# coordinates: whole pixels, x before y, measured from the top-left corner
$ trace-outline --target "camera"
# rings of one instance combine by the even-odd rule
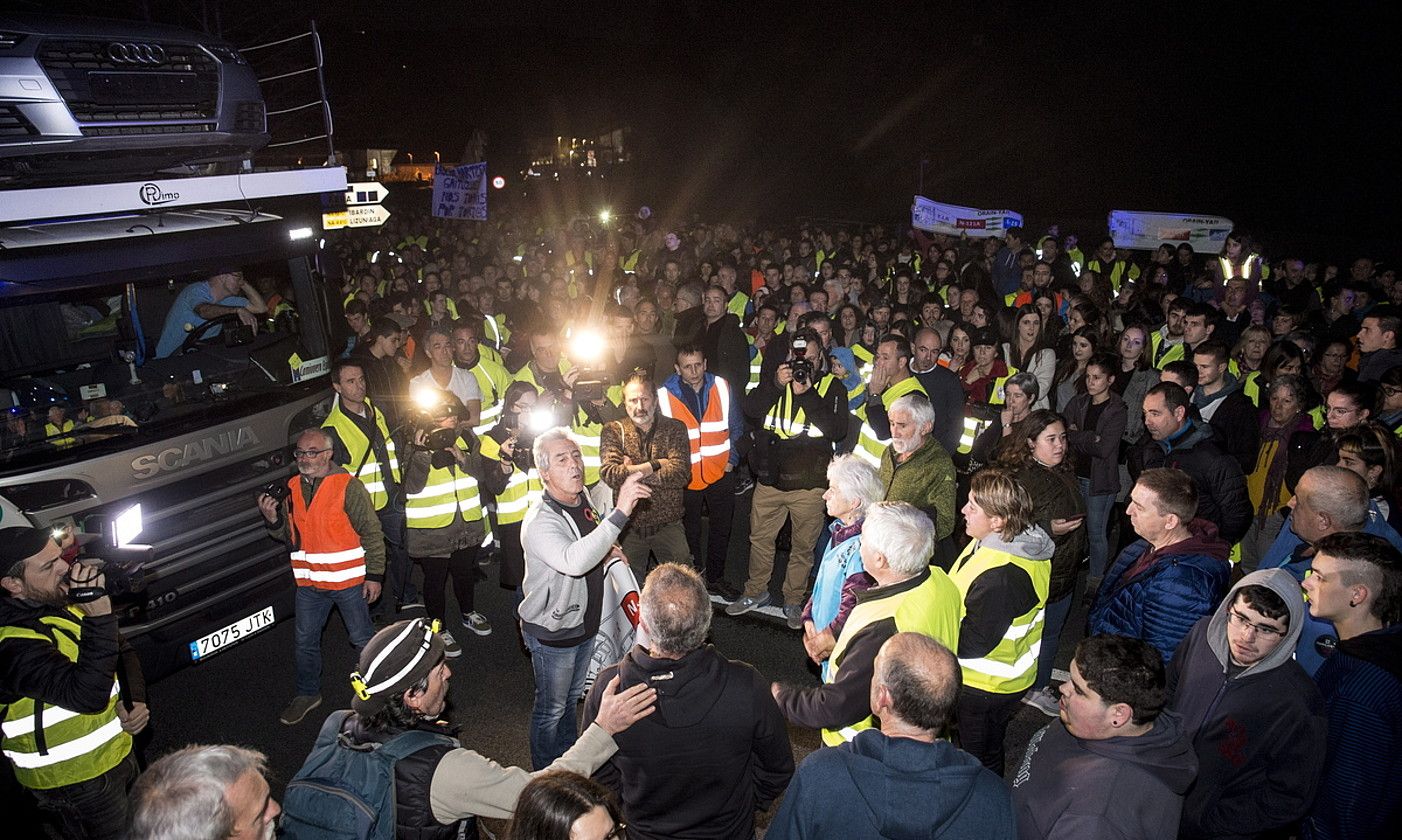
[[[275,480],[263,486],[259,491],[260,494],[265,494],[271,497],[280,504],[287,500],[291,494],[291,490],[285,480]]]
[[[459,434],[457,427],[445,428],[434,427],[432,431],[428,431],[423,444],[424,448],[433,451],[449,448],[455,444]]]
[[[811,381],[813,371],[813,363],[805,357],[808,344],[807,338],[795,338],[791,343],[792,359],[788,362],[794,383],[807,384]]]

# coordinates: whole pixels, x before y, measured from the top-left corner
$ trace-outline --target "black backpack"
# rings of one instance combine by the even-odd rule
[[[396,800],[394,768],[397,761],[435,744],[458,748],[458,743],[448,736],[419,730],[406,731],[383,743],[352,745],[341,730],[351,711],[341,710],[332,713],[323,724],[312,752],[302,767],[288,784],[283,798],[280,836],[286,840],[394,840],[396,829]]]

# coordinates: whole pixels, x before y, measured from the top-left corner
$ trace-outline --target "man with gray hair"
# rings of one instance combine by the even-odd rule
[[[132,791],[132,821],[127,840],[226,840],[232,838],[255,840],[272,840],[281,808],[272,795],[265,777],[267,769],[266,756],[259,752],[231,745],[198,746],[192,745],[166,755],[151,765],[137,782]]]
[[[888,413],[892,440],[881,455],[878,471],[881,482],[887,489],[886,500],[910,503],[927,516],[934,527],[936,542],[947,539],[953,532],[955,516],[955,469],[950,455],[932,435],[936,413],[929,399],[922,394],[907,394],[894,401]]]
[[[874,726],[870,694],[875,661],[881,646],[896,633],[911,631],[927,636],[952,649],[957,649],[962,599],[946,572],[930,565],[934,542],[933,529],[928,518],[909,503],[885,501],[868,507],[863,528],[861,555],[864,571],[875,580],[875,585],[859,593],[829,659],[830,665],[822,685],[808,688],[785,687],[775,682],[771,688],[786,718],[794,724],[822,729],[823,742],[831,747],[853,739],[859,731]]]
[[[333,460],[334,442],[325,430],[311,427],[299,434],[292,452],[298,473],[286,481],[287,492],[280,501],[263,492],[256,499],[270,536],[291,546],[290,559],[296,585],[295,604],[296,694],[278,718],[286,725],[295,725],[323,702],[320,694],[322,634],[333,607],[339,611],[353,645],[360,650],[375,634],[367,605],[379,598],[384,574],[386,554],[382,528],[367,488]]]
[[[951,722],[961,682],[961,670],[955,655],[937,641],[917,633],[901,632],[886,640],[876,657],[869,701],[880,727],[862,731],[849,743],[811,753],[799,769],[765,837],[777,840],[805,837],[979,836],[985,840],[1011,840],[1016,837],[1010,795],[1000,779],[973,757],[942,738]]]
[[[693,569],[677,563],[662,563],[647,578],[640,598],[641,626],[649,644],[636,646],[617,664],[601,671],[585,704],[584,721],[592,721],[600,708],[602,687],[618,676],[622,688],[645,684],[657,689],[657,712],[615,736],[619,752],[594,775],[619,794],[631,838],[712,837],[753,837],[755,808],[766,809],[783,791],[793,773],[792,751],[784,720],[762,677],[751,665],[726,659],[706,642],[713,611],[703,578]]]
[[[1332,534],[1364,532],[1383,538],[1402,550],[1402,537],[1385,520],[1370,501],[1368,488],[1363,479],[1351,470],[1339,466],[1321,465],[1307,470],[1296,485],[1295,494],[1290,501],[1291,510],[1276,540],[1263,557],[1261,569],[1284,568],[1302,583],[1311,567],[1316,545]],[[1313,677],[1340,640],[1332,623],[1309,612],[1305,617],[1296,647],[1296,660]]]

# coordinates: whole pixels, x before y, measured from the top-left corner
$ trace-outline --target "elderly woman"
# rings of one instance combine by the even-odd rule
[[[964,678],[957,702],[961,747],[1001,777],[1004,767],[1004,740],[1008,724],[1018,709],[1021,697],[1035,683],[1038,651],[1042,638],[1054,546],[1052,539],[1036,522],[1032,501],[1026,489],[1006,470],[991,468],[976,473],[971,479],[969,499],[963,509],[970,542],[949,571],[964,603],[957,652]]]
[[[1039,402],[1040,384],[1036,375],[1028,371],[1021,371],[1007,378],[1004,387],[1004,406],[997,416],[975,440],[970,455],[970,464],[987,464],[999,457],[1015,436],[1016,426],[1029,416],[1035,404]]]
[[[855,605],[857,593],[873,585],[873,579],[865,573],[860,553],[862,525],[867,507],[883,498],[883,489],[875,469],[854,455],[840,455],[833,460],[827,470],[829,487],[823,495],[827,514],[835,519],[829,527],[830,537],[819,564],[812,594],[803,611],[804,646],[810,658],[821,665],[825,681],[829,668],[828,659],[849,613]]]

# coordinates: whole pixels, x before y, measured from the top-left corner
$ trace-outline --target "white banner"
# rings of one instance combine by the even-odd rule
[[[987,210],[941,203],[916,195],[914,199],[911,212],[911,223],[914,228],[925,231],[956,235],[964,234],[974,238],[982,238],[1002,236],[1007,227],[1022,226],[1024,220],[1020,214],[1009,210]]]
[[[435,168],[432,202],[432,215],[436,217],[481,220],[487,220],[487,164],[483,162],[447,168],[440,165]]]
[[[1108,230],[1117,248],[1152,250],[1165,243],[1188,243],[1198,252],[1219,252],[1234,223],[1225,217],[1186,215],[1164,213],[1114,210],[1108,216]]]
[[[599,671],[618,662],[637,644],[647,645],[646,635],[638,622],[640,590],[635,576],[627,561],[616,558],[606,561],[602,610],[592,658],[588,668],[585,689],[587,693]]]

